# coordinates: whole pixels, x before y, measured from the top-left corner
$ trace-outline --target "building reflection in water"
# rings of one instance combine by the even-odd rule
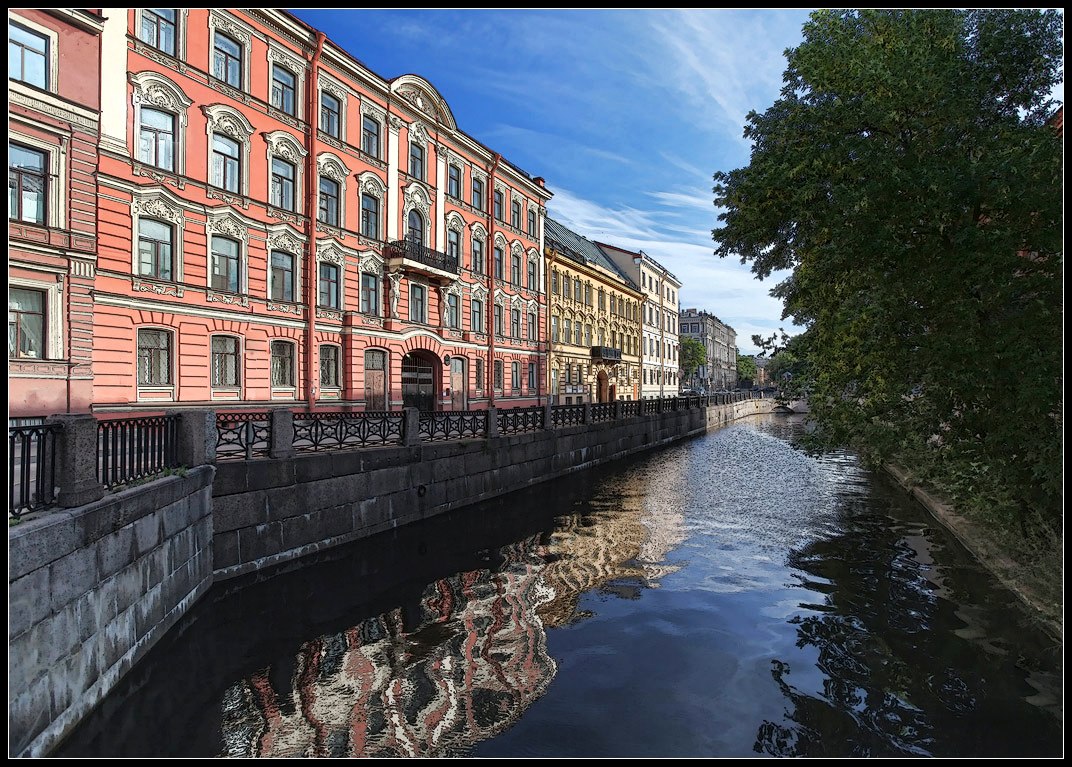
[[[545,626],[563,625],[579,618],[578,605],[582,593],[599,588],[631,598],[674,569],[662,563],[667,553],[685,538],[681,514],[671,501],[655,502],[640,481],[623,487],[619,476],[612,502],[586,502],[575,514],[557,519],[553,533],[534,535],[497,550],[488,568],[460,573],[427,585],[417,606],[393,608],[343,631],[304,642],[289,667],[271,666],[233,684],[222,697],[223,757],[428,757],[465,755],[469,747],[508,728],[545,690],[558,668],[548,653]]]

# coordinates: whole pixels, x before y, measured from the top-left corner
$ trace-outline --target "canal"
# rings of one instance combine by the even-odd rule
[[[287,571],[222,582],[140,663],[53,755],[82,757],[408,756],[507,757],[956,756],[1062,756],[1062,648],[1033,626],[1013,597],[903,493],[847,452],[810,456],[795,445],[804,427],[797,416],[756,416],[668,448],[399,530],[289,566]]]

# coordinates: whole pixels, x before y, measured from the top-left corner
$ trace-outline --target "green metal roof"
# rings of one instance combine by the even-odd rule
[[[569,229],[559,222],[549,217],[545,217],[545,244],[561,254],[581,263],[593,263],[609,271],[620,278],[633,289],[638,289],[637,284],[612,261],[605,255],[595,243]]]

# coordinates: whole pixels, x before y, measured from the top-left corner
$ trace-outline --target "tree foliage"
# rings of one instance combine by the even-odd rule
[[[784,301],[786,316],[805,329],[792,352],[808,366],[811,408],[827,441],[863,445],[876,457],[912,456],[949,489],[1014,519],[1040,521],[1051,529],[1060,526],[1062,481],[1062,152],[1060,139],[1046,122],[1055,112],[1049,93],[1062,79],[1062,16],[1053,10],[896,10],[816,11],[804,26],[802,45],[788,51],[782,94],[764,113],[750,112],[744,135],[754,142],[749,166],[715,175],[715,203],[725,209],[713,234],[720,257],[737,256],[761,279],[780,269],[792,273],[770,292]]]
[[[737,370],[738,380],[744,380],[755,381],[757,373],[757,368],[754,356],[742,356],[738,353],[737,358]]]
[[[689,378],[697,371],[699,367],[705,364],[706,358],[706,351],[704,346],[699,340],[686,336],[681,336],[679,340],[679,351],[681,366],[684,371],[685,378]]]

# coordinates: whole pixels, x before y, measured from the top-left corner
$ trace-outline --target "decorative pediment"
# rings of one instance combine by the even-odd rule
[[[282,130],[262,134],[269,148],[270,154],[295,164],[307,155],[307,151],[300,142],[287,132]]]
[[[221,104],[203,105],[201,109],[207,120],[207,132],[211,134],[217,132],[225,134],[238,141],[245,142],[254,132],[254,127],[243,114],[229,105]]]
[[[478,283],[471,286],[470,288],[470,292],[473,298],[478,300],[485,301],[489,292],[486,287]]]
[[[359,188],[361,192],[380,198],[386,193],[386,186],[382,179],[374,173],[367,171],[360,174],[358,177]]]
[[[128,79],[132,86],[132,96],[133,104],[145,104],[181,114],[185,125],[185,110],[193,103],[176,84],[166,77],[156,72],[146,71],[138,73],[128,73]]]
[[[446,228],[460,232],[464,231],[465,221],[456,211],[450,211],[446,217]]]
[[[487,238],[487,230],[479,221],[470,224],[470,228],[472,231],[474,238],[485,242]]]
[[[417,183],[411,183],[404,191],[404,220],[410,210],[415,208],[421,211],[425,218],[429,218],[430,202],[427,192],[421,184]]]
[[[132,214],[145,217],[150,217],[163,220],[180,226],[184,224],[183,210],[167,198],[161,195],[149,197],[135,196],[131,204]]]
[[[359,270],[377,275],[383,272],[385,264],[384,260],[374,252],[370,251],[359,254],[358,258]]]
[[[228,208],[219,213],[210,212],[206,225],[206,229],[210,233],[218,234],[248,243],[249,231],[245,223],[232,214]]]
[[[342,185],[350,174],[349,170],[339,157],[329,152],[322,152],[317,157],[317,165],[319,174],[326,176]]]
[[[399,97],[416,110],[428,116],[435,122],[445,126],[452,130],[457,130],[457,125],[451,112],[444,99],[428,81],[415,75],[404,75],[391,82],[391,92]]]
[[[304,240],[289,229],[284,229],[269,233],[267,240],[268,244],[270,250],[276,250],[285,251],[294,254],[300,254],[303,250]]]

